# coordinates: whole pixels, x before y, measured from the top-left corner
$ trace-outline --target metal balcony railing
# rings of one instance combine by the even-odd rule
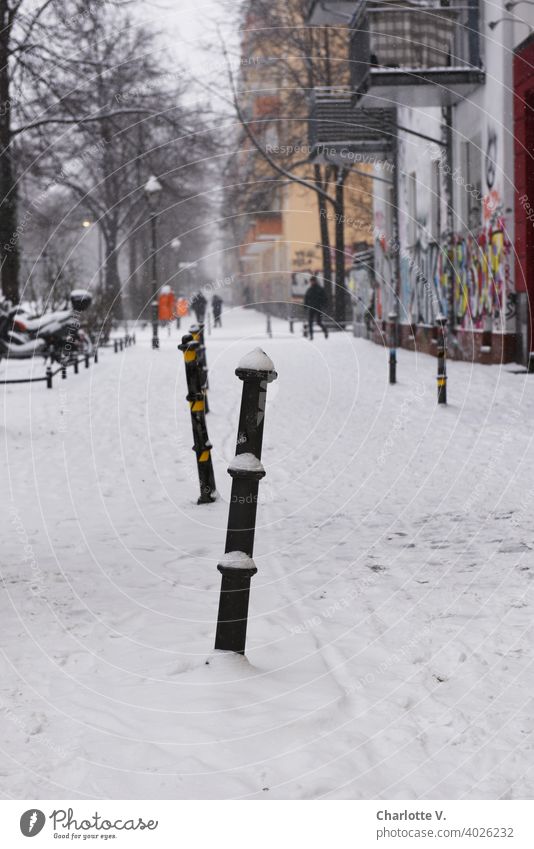
[[[380,86],[380,75],[387,76],[389,84],[396,72],[402,85],[402,74],[412,74],[415,81],[436,81],[440,75],[455,73],[461,83],[461,73],[481,70],[478,0],[452,0],[443,4],[437,0],[380,0],[376,2],[360,0],[351,27],[350,55],[352,88],[357,95],[366,91],[372,78],[372,83]]]
[[[395,111],[391,109],[365,108],[353,108],[351,92],[346,89],[324,88],[315,90],[309,120],[309,143],[313,157],[323,157],[326,161],[345,156],[350,160],[351,154],[358,153],[363,154],[386,153],[392,148],[395,138]]]

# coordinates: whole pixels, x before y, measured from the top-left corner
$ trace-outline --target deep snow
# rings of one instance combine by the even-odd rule
[[[182,359],[176,331],[153,353],[148,330],[124,354],[102,353],[99,365],[47,390],[45,385],[5,387],[1,585],[0,784],[4,798],[523,798],[532,796],[532,574],[534,467],[532,437],[534,376],[511,374],[513,366],[487,367],[449,362],[449,407],[436,406],[435,359],[399,351],[398,386],[387,385],[387,351],[344,333],[308,341],[273,319],[273,339],[266,338],[265,318],[250,310],[224,311],[223,325],[207,338],[211,388],[208,424],[220,501],[200,506]],[[279,378],[269,385],[262,461],[268,475],[261,483],[246,659],[212,652],[231,479],[225,470],[235,454],[241,383],[233,373],[240,359],[259,345],[272,358]]]

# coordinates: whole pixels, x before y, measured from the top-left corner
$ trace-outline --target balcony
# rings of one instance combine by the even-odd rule
[[[379,158],[385,158],[392,149],[395,139],[395,110],[391,109],[359,108],[353,109],[351,93],[346,90],[326,88],[316,90],[309,118],[309,143],[311,151],[311,158],[316,162],[351,166],[358,162],[372,162]]]
[[[350,57],[351,65],[351,83],[355,100],[360,106],[400,105],[437,106],[449,105],[464,98],[483,82],[485,77],[480,54],[479,19],[478,0],[451,0],[445,5],[440,5],[439,0],[382,0],[375,2],[360,0],[351,25]]]
[[[330,26],[338,26],[349,23],[357,4],[355,0],[308,0],[305,16],[307,25]]]

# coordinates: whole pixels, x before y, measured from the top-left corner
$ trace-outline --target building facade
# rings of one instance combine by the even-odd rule
[[[532,71],[534,55],[528,21],[516,19],[515,10],[473,0],[443,3],[426,0],[390,4],[386,1],[377,3],[310,3],[310,23],[351,21],[352,100],[355,111],[365,106],[396,110],[395,175],[390,184],[376,179],[373,186],[374,222],[374,247],[372,307],[377,340],[382,338],[390,313],[397,313],[400,344],[432,353],[436,346],[436,317],[444,314],[448,321],[448,356],[489,363],[527,361],[532,345],[531,303],[534,284],[532,225],[524,214],[532,179],[534,80]],[[375,177],[383,176],[383,159],[374,163]]]

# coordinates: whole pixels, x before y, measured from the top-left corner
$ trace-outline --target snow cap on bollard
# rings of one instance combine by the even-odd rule
[[[270,382],[274,381],[278,376],[275,370],[274,364],[270,358],[261,348],[257,347],[241,358],[235,372],[238,377],[243,378],[248,374],[252,376],[255,373]]]

